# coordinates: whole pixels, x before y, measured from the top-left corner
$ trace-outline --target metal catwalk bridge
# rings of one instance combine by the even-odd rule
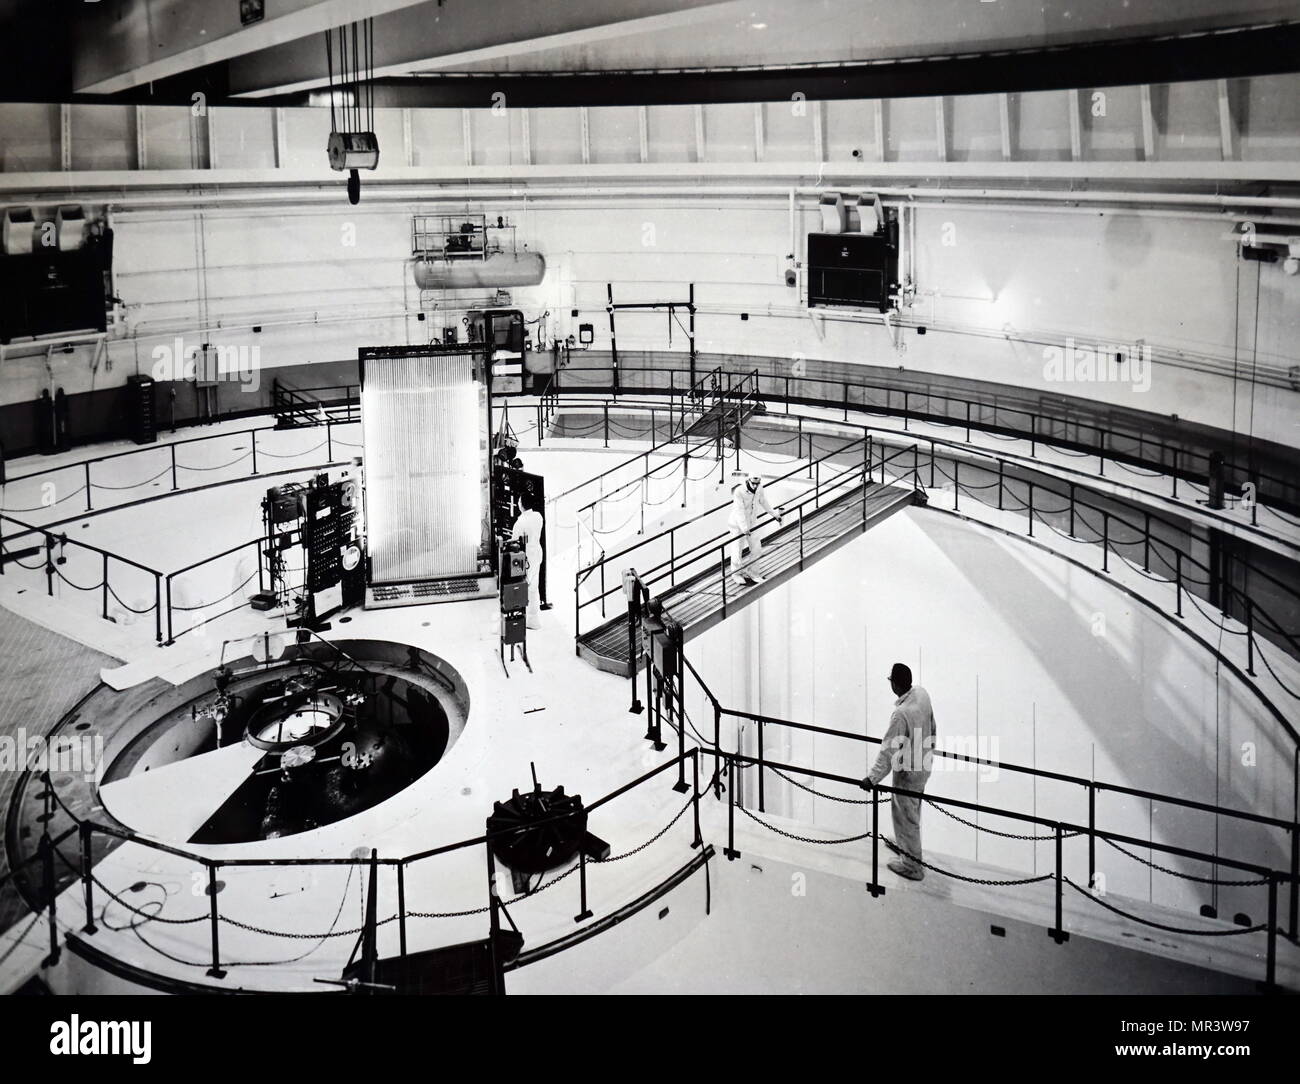
[[[732,574],[726,535],[718,536],[678,557],[670,558],[667,568],[656,568],[644,582],[657,583],[658,597],[670,617],[680,624],[688,641],[794,577],[801,571],[902,509],[925,499],[910,482],[890,484],[868,480],[869,467],[858,467],[846,481],[842,476],[786,507],[785,523],[771,534],[762,534],[762,556],[749,567],[765,578],[761,584],[744,585]],[[629,675],[629,647],[640,657],[639,630],[634,631],[634,644],[629,645],[628,618],[621,601],[621,585],[614,603],[622,612],[577,637],[577,653],[601,669],[622,675]],[[612,555],[622,567],[624,553]]]

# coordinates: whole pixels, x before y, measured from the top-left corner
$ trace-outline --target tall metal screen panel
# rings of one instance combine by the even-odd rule
[[[488,524],[486,390],[473,354],[456,352],[406,355],[364,351],[361,402],[366,511],[371,584],[396,583],[474,575],[481,570]]]

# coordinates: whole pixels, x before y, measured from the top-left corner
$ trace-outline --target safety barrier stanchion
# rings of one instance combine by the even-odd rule
[[[1108,572],[1109,540],[1109,515],[1103,510],[1102,514],[1103,518],[1103,532],[1102,543],[1103,561],[1102,568],[1103,572]]]
[[[1076,493],[1075,484],[1071,482],[1068,489],[1069,495],[1069,528],[1068,532],[1071,537],[1076,537]]]
[[[257,461],[257,430],[251,432],[251,445],[252,449],[251,466],[251,475],[256,476],[258,472]]]
[[[1293,943],[1300,942],[1300,880],[1300,825],[1293,823],[1289,829],[1291,839],[1290,854],[1290,873],[1289,938]],[[1300,759],[1300,747],[1295,754]]]
[[[715,798],[720,798],[722,793],[721,774],[721,754],[720,742],[721,720],[721,707],[715,700],[713,704],[714,718],[714,737],[715,769],[714,780]]]
[[[1063,930],[1063,835],[1061,826],[1058,822],[1055,827],[1055,926],[1049,930],[1049,934],[1055,943],[1061,944],[1069,940],[1069,934]]]
[[[757,722],[758,777],[758,803],[760,812],[765,812],[764,749],[764,721],[760,718]]]
[[[398,860],[397,866],[398,919],[399,929],[399,953],[404,959],[407,954],[407,915],[405,897],[405,860]]]
[[[101,613],[102,619],[107,619],[108,615],[108,602],[109,556],[106,550],[102,555]]]
[[[1246,596],[1245,600],[1246,608],[1246,630],[1247,664],[1246,673],[1251,676],[1255,676],[1254,663],[1255,650],[1254,645],[1254,620],[1253,616],[1254,604],[1251,597]]]
[[[574,918],[575,923],[580,923],[592,917],[594,913],[588,908],[587,893],[586,866],[586,857],[585,848],[579,848],[579,855],[580,912]]]
[[[1096,825],[1096,814],[1095,810],[1096,798],[1096,788],[1093,782],[1089,781],[1087,785],[1088,793],[1088,824],[1089,828],[1088,851],[1088,885],[1090,889],[1096,889],[1096,839],[1095,835]]]
[[[735,846],[734,826],[736,780],[735,761],[734,757],[728,755],[728,845],[724,850],[724,854],[730,862],[741,856]]]
[[[208,892],[210,899],[210,920],[212,965],[205,973],[210,977],[220,979],[225,977],[226,971],[220,967],[217,872],[218,864],[214,862],[208,862]]]
[[[680,658],[679,657],[677,672],[678,678],[670,685],[668,702],[671,722],[675,722],[678,735],[678,781],[673,788],[677,793],[685,793],[689,788],[685,779],[685,759],[686,755],[685,734],[684,687],[685,677]],[[677,650],[680,655],[682,645],[678,644]]]
[[[953,475],[954,485],[954,512],[959,511],[960,482],[959,477],[961,459],[954,457],[953,462],[954,471]]]
[[[86,497],[86,512],[92,511],[92,489],[90,469],[92,461],[87,460],[84,465],[84,485]]]
[[[699,804],[700,795],[699,776],[699,758],[700,750],[698,746],[691,749],[691,756],[693,768],[692,804],[693,808],[694,836],[691,844],[692,848],[702,847],[702,838],[700,825]]]
[[[90,822],[84,821],[79,824],[79,841],[81,876],[83,887],[86,921],[82,932],[92,935],[98,931],[94,921],[92,863],[91,845],[93,828]]]
[[[879,868],[879,845],[880,837],[879,814],[879,788],[871,785],[871,805],[872,813],[871,836],[871,880],[867,887],[873,899],[885,894],[886,890],[879,882],[878,876]]]
[[[1277,911],[1277,877],[1271,870],[1267,876],[1268,908],[1267,929],[1266,934],[1267,944],[1266,977],[1263,989],[1271,992],[1276,989],[1275,979],[1276,971]]]
[[[1175,549],[1175,576],[1176,598],[1176,616],[1182,618],[1182,606],[1181,602],[1182,586],[1182,551],[1179,549]]]
[[[1005,462],[999,458],[998,463],[998,511],[1004,511],[1004,484]],[[1071,522],[1073,522],[1073,501],[1071,501]]]
[[[1027,506],[1028,524],[1028,536],[1033,538],[1034,520],[1034,484],[1030,482],[1028,488]]]
[[[500,927],[499,907],[500,903],[497,892],[495,860],[490,842],[485,842],[489,897],[489,951],[493,976],[492,993],[496,995],[504,995],[505,991],[503,966],[497,955]]]

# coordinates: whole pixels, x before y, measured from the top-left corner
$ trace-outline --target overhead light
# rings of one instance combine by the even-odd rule
[[[750,26],[752,29],[759,30],[763,30],[767,28],[767,24],[763,22],[759,22],[757,23],[751,23]]]

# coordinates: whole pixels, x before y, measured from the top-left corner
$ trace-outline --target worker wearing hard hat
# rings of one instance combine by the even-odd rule
[[[761,509],[781,523],[782,511],[773,509],[768,499],[761,475],[751,472],[743,483],[734,486],[728,525],[733,539],[733,573],[741,583],[752,585],[763,582],[764,577],[753,568],[762,553],[762,544],[756,532]]]

